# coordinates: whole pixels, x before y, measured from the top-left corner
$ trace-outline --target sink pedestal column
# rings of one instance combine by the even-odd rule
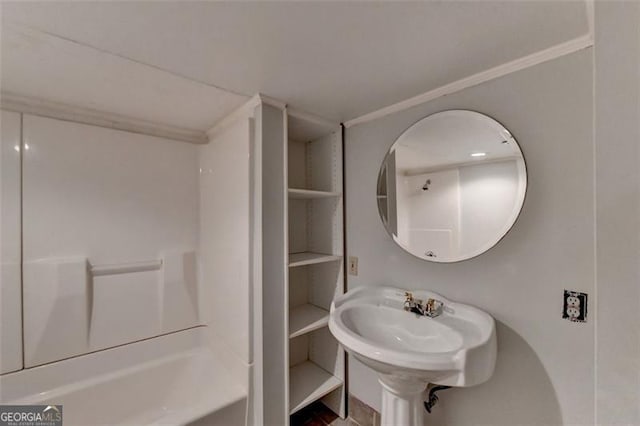
[[[424,409],[423,404],[424,396],[423,394],[427,386],[425,382],[420,380],[409,378],[403,378],[392,376],[379,374],[379,381],[382,386],[381,426],[395,426],[399,425],[412,426],[424,426]]]

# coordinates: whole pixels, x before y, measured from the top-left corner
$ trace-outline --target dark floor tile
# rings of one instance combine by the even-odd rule
[[[339,418],[337,414],[336,414],[328,408],[321,403],[320,404],[316,412],[315,413],[318,417],[328,425],[338,418]]]

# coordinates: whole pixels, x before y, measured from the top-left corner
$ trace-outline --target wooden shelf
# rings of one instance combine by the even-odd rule
[[[291,309],[289,317],[289,337],[294,338],[310,332],[327,326],[329,318],[329,312],[312,304],[305,304]]]
[[[310,361],[307,361],[290,368],[290,397],[289,406],[291,415],[325,395],[342,386],[343,382],[337,378]]]
[[[293,253],[289,254],[289,267],[294,267],[314,264],[335,261],[339,260],[343,257],[340,256],[327,254],[308,252],[304,252],[300,253]]]
[[[289,188],[288,191],[289,198],[294,199],[307,199],[330,198],[334,198],[342,196],[339,192],[334,192],[320,191],[304,189],[299,189]]]

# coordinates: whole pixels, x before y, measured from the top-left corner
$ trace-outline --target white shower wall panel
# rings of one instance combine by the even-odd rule
[[[246,364],[253,362],[250,345],[250,293],[249,289],[251,260],[250,217],[250,163],[253,118],[244,116],[210,138],[210,143],[199,148],[200,180],[200,239],[201,279],[206,285],[200,298],[203,320],[233,351]]]
[[[463,167],[459,167],[460,185],[460,247],[472,251],[487,245],[487,242],[493,242],[495,235],[502,235],[506,233],[520,210],[513,207],[517,205],[518,197],[522,196],[518,176],[524,166],[522,160],[509,160]],[[462,256],[470,254],[462,251]]]
[[[396,180],[397,192],[398,238],[401,243],[415,252],[425,254],[432,251],[436,256],[444,258],[454,256],[458,249],[458,241],[460,229],[460,183],[459,172],[457,168],[415,175],[398,176]],[[427,190],[422,189],[426,182],[429,182]]]
[[[24,240],[24,338],[26,366],[33,366],[170,332],[199,324],[196,250],[198,243],[198,208],[199,200],[197,147],[189,144],[109,129],[33,116],[25,115],[23,126],[25,143],[30,145],[23,158]]]
[[[1,130],[0,161],[0,255],[1,262],[0,271],[0,374],[20,369],[22,365],[22,355],[21,272],[20,268],[21,256],[20,217],[20,183],[21,119],[20,114],[6,111],[2,111],[0,126]]]

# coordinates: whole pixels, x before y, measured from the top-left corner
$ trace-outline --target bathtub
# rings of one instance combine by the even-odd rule
[[[0,404],[30,404],[63,405],[63,425],[195,425],[224,426],[245,425],[247,405],[246,372],[223,351],[210,348],[205,342],[206,326],[191,329],[4,375],[0,377]]]

